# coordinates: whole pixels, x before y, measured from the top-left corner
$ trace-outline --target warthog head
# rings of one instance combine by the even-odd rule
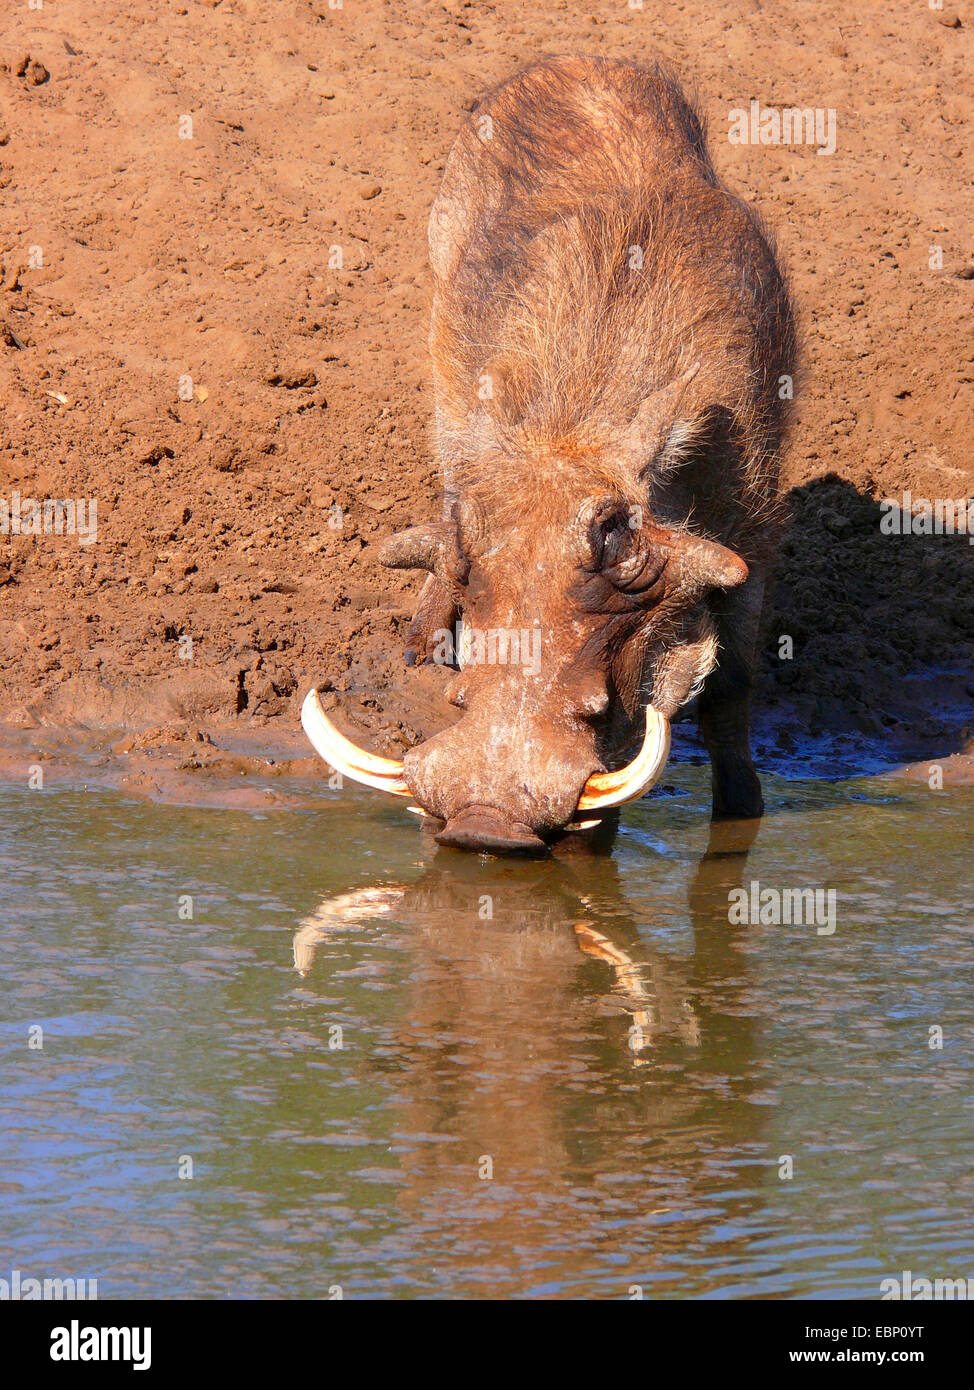
[[[552,836],[570,826],[596,824],[600,810],[641,795],[661,773],[669,750],[669,718],[714,665],[717,643],[704,599],[711,591],[735,587],[747,579],[747,566],[731,549],[647,517],[616,473],[556,457],[521,467],[507,458],[503,464],[509,485],[502,496],[468,494],[439,522],[414,526],[387,541],[382,558],[388,566],[426,570],[434,591],[428,612],[463,615],[454,661],[453,625],[422,634],[424,655],[459,667],[446,695],[465,714],[457,723],[407,752],[401,764],[360,752],[335,734],[312,693],[304,711],[306,729],[323,756],[350,776],[414,797],[424,811],[444,822],[436,837],[442,844],[495,852],[542,853]],[[639,738],[643,747],[634,762],[614,772],[622,753]]]

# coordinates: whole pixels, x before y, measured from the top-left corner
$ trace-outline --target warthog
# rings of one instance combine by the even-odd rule
[[[502,852],[542,852],[556,834],[645,791],[666,763],[669,721],[693,695],[712,763],[714,817],[757,817],[764,806],[749,747],[749,698],[763,586],[777,528],[778,459],[794,367],[795,337],[788,297],[771,245],[754,211],[722,187],[712,167],[699,118],[673,76],[661,69],[583,57],[544,61],[517,74],[480,102],[456,138],[431,215],[429,237],[434,289],[430,339],[436,400],[436,433],[444,480],[444,518],[412,527],[386,543],[384,564],[429,572],[408,637],[407,661],[432,660],[443,635],[459,621],[477,633],[540,633],[540,661],[463,661],[447,695],[465,716],[394,763],[356,749],[333,730],[312,691],[304,711],[305,728],[328,761],[368,784],[411,795],[425,813],[443,822],[436,837],[443,844]],[[640,734],[644,745],[634,763],[614,769]]]

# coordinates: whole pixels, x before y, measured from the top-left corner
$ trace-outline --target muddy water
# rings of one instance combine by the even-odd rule
[[[264,815],[143,805],[109,792],[4,790],[0,799],[2,954],[0,1113],[0,1261],[26,1275],[98,1278],[99,1295],[251,1296],[516,1296],[677,1297],[878,1295],[884,1276],[974,1276],[974,1066],[969,892],[974,791],[938,792],[879,779],[831,783],[768,781],[771,809],[751,847],[707,835],[708,770],[678,765],[666,773],[675,791],[627,810],[612,856],[510,864],[436,850],[400,809],[365,795],[322,793],[318,809]],[[834,888],[834,932],[826,918],[799,924],[728,922],[729,894],[754,880],[763,888]]]

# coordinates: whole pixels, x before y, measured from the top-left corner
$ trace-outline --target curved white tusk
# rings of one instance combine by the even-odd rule
[[[587,781],[578,803],[578,811],[588,811],[621,804],[638,798],[656,782],[664,769],[670,750],[670,722],[651,705],[647,705],[645,713],[646,730],[642,746],[634,761],[614,772],[593,774]]]
[[[305,732],[316,751],[334,770],[364,785],[399,795],[412,795],[402,776],[403,766],[401,761],[385,758],[360,749],[337,730],[327,717],[322,707],[316,690],[311,690],[304,700],[301,711],[301,719]]]

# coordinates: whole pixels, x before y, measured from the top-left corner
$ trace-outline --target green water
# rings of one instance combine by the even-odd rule
[[[878,1297],[885,1276],[974,1276],[974,1034],[971,1017],[971,789],[940,793],[898,782],[766,782],[771,810],[747,853],[708,852],[708,770],[680,765],[666,773],[680,793],[628,807],[612,856],[535,862],[493,861],[436,849],[402,810],[371,795],[321,793],[318,809],[259,814],[146,805],[109,792],[4,790],[0,795],[0,1276],[97,1278],[99,1296],[296,1297],[538,1296],[626,1298],[635,1284],[649,1297]],[[755,880],[763,887],[835,889],[835,927],[729,923],[728,893]]]

